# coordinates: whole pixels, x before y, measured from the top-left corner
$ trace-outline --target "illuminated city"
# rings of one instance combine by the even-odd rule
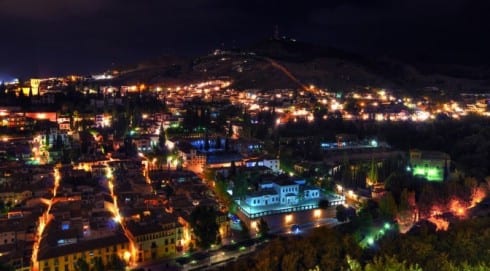
[[[205,0],[193,7],[162,1],[139,1],[124,4],[113,1],[54,1],[43,4],[29,0],[16,2],[0,0],[0,25],[7,25],[0,48],[0,250],[0,270],[17,271],[286,270],[413,270],[490,270],[490,95],[488,37],[480,39],[489,16],[480,14],[486,4],[446,3],[433,4],[420,1],[402,3],[333,1],[320,7],[309,3],[284,4],[283,10],[273,3],[230,4],[228,8],[217,8],[211,1]],[[456,28],[453,18],[467,18]],[[408,39],[398,30],[407,28]]]

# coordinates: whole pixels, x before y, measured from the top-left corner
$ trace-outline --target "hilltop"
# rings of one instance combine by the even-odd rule
[[[449,91],[475,91],[488,90],[490,72],[489,68],[420,63],[410,64],[386,57],[379,57],[375,58],[351,53],[334,48],[285,39],[269,39],[257,43],[247,49],[223,50],[217,50],[210,54],[194,58],[182,58],[170,56],[161,57],[129,67],[123,67],[118,81],[129,82],[142,82],[166,84],[174,84],[205,80],[215,78],[229,78],[234,82],[233,87],[241,89],[254,88],[268,89],[273,88],[297,88],[301,85],[314,85],[334,90],[344,90],[357,89],[369,86],[409,90],[415,90],[427,87],[433,87]]]

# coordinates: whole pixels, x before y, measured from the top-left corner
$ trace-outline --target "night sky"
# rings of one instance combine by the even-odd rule
[[[177,1],[155,0],[0,0],[0,78],[26,76],[42,76],[60,74],[100,72],[114,65],[136,62],[158,56],[172,54],[186,56],[191,56],[210,52],[213,48],[226,47],[247,47],[256,42],[272,36],[274,25],[279,25],[280,34],[304,41],[328,45],[355,52],[372,55],[384,55],[397,58],[444,63],[462,63],[485,64],[490,62],[490,6],[489,1],[455,0],[381,0],[293,1],[257,0],[242,1],[222,0],[185,0]],[[317,2],[329,2],[321,5]]]

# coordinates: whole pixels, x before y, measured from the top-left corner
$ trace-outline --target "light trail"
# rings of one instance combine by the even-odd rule
[[[265,58],[265,60],[269,62],[272,66],[282,72],[289,78],[294,82],[300,86],[303,90],[307,91],[311,90],[308,87],[303,84],[285,67],[281,64],[274,60],[269,58]]]
[[[45,228],[52,219],[50,212],[60,184],[61,177],[58,166],[60,165],[55,165],[53,171],[54,180],[53,189],[53,195],[51,200],[45,200],[42,202],[47,203],[48,206],[45,212],[41,215],[40,220],[38,226],[36,230],[36,234],[33,246],[33,250],[31,258],[32,266],[31,265],[33,271],[39,271],[38,264],[38,259],[39,247],[42,240],[43,234]]]
[[[109,165],[106,165],[106,177],[110,194],[113,200],[113,209],[109,210],[113,213],[113,220],[120,225],[122,230],[124,234],[130,242],[130,251],[126,251],[124,254],[124,259],[129,265],[136,259],[136,255],[137,251],[136,248],[136,244],[132,236],[126,227],[125,222],[122,218],[118,205],[117,196],[114,191],[114,176],[112,170]]]

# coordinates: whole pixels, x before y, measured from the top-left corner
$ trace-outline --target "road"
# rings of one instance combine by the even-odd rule
[[[191,255],[187,255],[176,259],[169,259],[158,262],[139,265],[138,268],[142,268],[146,271],[173,270],[189,271],[192,270],[212,270],[225,265],[253,252],[258,249],[269,241],[268,239],[253,239],[240,242],[233,245],[226,245],[217,250],[205,252],[197,252]],[[271,232],[276,236],[281,236],[294,234],[303,235],[318,227],[325,226],[333,227],[342,224],[334,218],[327,218],[320,220],[299,225],[299,231],[295,232],[291,232],[290,226]]]
[[[191,255],[184,256],[176,259],[170,259],[154,263],[142,264],[132,269],[141,269],[154,271],[165,270],[179,270],[183,271],[196,270],[206,270],[222,266],[243,256],[253,252],[260,245],[268,241],[262,241],[258,243],[254,240],[248,240],[248,243],[244,244],[237,244],[223,247],[217,250],[208,252],[197,252]]]
[[[332,227],[342,224],[341,222],[334,218],[325,218],[320,220],[312,222],[305,223],[303,224],[299,224],[298,231],[292,233],[291,226],[282,228],[271,233],[281,235],[297,234],[301,235],[309,233],[313,229],[325,226]]]

